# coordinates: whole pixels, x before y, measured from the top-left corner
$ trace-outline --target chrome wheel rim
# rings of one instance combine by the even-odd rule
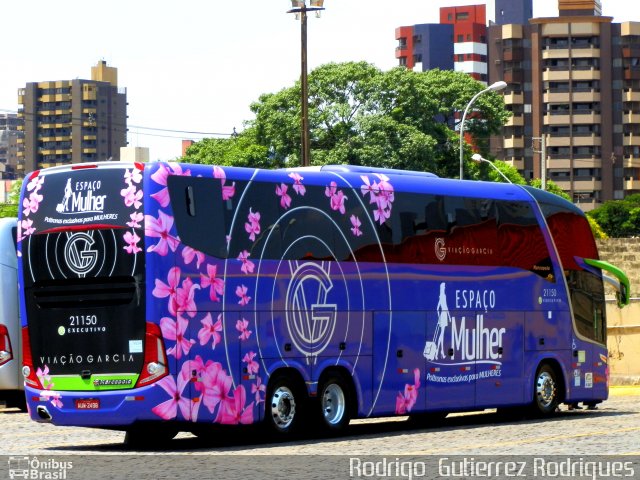
[[[555,400],[557,392],[556,384],[551,374],[547,372],[541,372],[537,379],[536,388],[536,392],[539,405],[545,408],[547,408],[551,406]]]
[[[273,421],[276,427],[281,430],[287,430],[293,422],[296,410],[296,405],[294,396],[291,390],[285,386],[281,386],[274,391],[271,398],[271,413]]]
[[[321,401],[323,415],[326,422],[330,425],[336,425],[341,422],[345,414],[346,406],[345,396],[341,387],[337,384],[334,383],[327,386],[324,390]]]

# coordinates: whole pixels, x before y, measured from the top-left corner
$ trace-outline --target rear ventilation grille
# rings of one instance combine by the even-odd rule
[[[73,279],[50,282],[37,282],[34,286],[32,292],[34,302],[40,309],[67,308],[81,308],[132,305],[137,306],[141,303],[144,293],[142,283],[134,277],[113,277],[111,278],[99,278]]]

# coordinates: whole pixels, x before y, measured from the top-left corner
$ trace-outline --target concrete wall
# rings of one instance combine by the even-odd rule
[[[624,270],[630,280],[631,304],[620,310],[612,299],[607,301],[607,328],[611,378],[612,384],[640,384],[640,238],[600,240],[597,242],[601,259],[613,264]]]

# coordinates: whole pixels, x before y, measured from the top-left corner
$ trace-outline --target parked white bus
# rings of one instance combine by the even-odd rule
[[[9,406],[25,407],[23,378],[21,374],[22,356],[20,323],[18,303],[16,240],[17,218],[0,218],[0,402],[5,402]]]

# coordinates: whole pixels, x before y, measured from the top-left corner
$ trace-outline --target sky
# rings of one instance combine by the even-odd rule
[[[129,145],[150,148],[150,160],[171,160],[181,156],[181,140],[226,135],[243,130],[243,123],[253,118],[249,106],[264,93],[272,93],[291,86],[300,76],[300,22],[287,12],[291,7],[291,0],[190,0],[179,2],[164,0],[112,0],[96,3],[85,0],[23,0],[1,2],[0,31],[4,40],[0,55],[0,112],[17,111],[17,90],[30,82],[91,78],[91,67],[101,60],[118,69],[118,85],[127,89]],[[397,65],[395,31],[399,26],[439,22],[439,7],[485,3],[472,0],[326,0],[321,18],[310,17],[308,23],[308,70],[329,62],[366,61],[386,71]],[[640,10],[629,8],[630,0],[602,0],[603,15],[612,16],[615,22],[640,21]],[[556,0],[534,0],[534,17],[558,16]],[[487,6],[489,19],[492,3]]]

